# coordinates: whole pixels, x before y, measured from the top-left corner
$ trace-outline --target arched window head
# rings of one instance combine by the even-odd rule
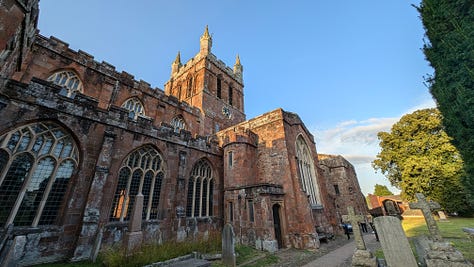
[[[188,77],[187,81],[186,96],[186,97],[190,97],[192,93],[193,85],[193,77],[189,76],[191,77]]]
[[[319,188],[316,179],[316,174],[314,164],[314,159],[308,146],[301,135],[296,139],[296,151],[298,170],[300,180],[303,191],[307,194],[311,204],[314,205],[320,203]]]
[[[76,92],[81,92],[79,93],[83,93],[82,84],[79,78],[74,72],[70,71],[59,71],[61,72],[57,72],[50,76],[47,80],[67,90],[67,95],[68,97],[72,97]]]
[[[126,109],[130,112],[129,115],[130,118],[136,120],[139,115],[141,116],[145,116],[145,110],[142,103],[141,102],[137,97],[127,99],[122,106],[122,107]]]
[[[182,116],[180,115],[175,117],[171,120],[171,125],[173,126],[174,130],[174,132],[179,133],[182,128],[184,130],[186,126],[185,122]]]
[[[214,181],[210,164],[207,160],[201,159],[194,166],[191,173],[188,183],[187,206],[186,213],[187,217],[198,217],[213,216],[213,195]]]
[[[16,226],[32,226],[56,224],[59,211],[65,204],[64,196],[71,177],[78,165],[78,149],[72,137],[63,128],[52,122],[43,122],[25,125],[0,136],[0,228],[13,223]]]
[[[117,176],[118,182],[112,204],[110,216],[110,221],[126,221],[130,220],[131,212],[132,211],[136,195],[141,192],[144,196],[142,216],[143,220],[158,219],[159,202],[162,184],[164,177],[163,162],[162,157],[154,147],[150,146],[144,146],[134,151],[124,160]]]

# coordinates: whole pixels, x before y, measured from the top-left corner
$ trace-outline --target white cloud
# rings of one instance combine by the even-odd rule
[[[399,193],[398,189],[391,187],[388,181],[380,172],[376,173],[371,164],[380,150],[377,134],[382,131],[390,131],[392,125],[400,119],[403,115],[411,113],[418,109],[431,108],[436,106],[432,99],[424,99],[421,103],[409,109],[398,117],[386,118],[371,118],[359,121],[354,120],[350,120],[338,123],[335,127],[327,129],[314,131],[314,135],[316,139],[317,151],[323,154],[330,154],[341,155],[351,162],[355,167],[361,188],[365,196],[366,195],[373,192],[375,184],[387,185],[392,192]]]

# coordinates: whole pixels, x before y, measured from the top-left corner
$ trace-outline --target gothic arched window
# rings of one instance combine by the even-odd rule
[[[70,97],[76,92],[81,92],[79,93],[83,93],[82,84],[79,78],[74,72],[70,71],[59,71],[50,76],[47,80],[54,83],[55,84],[64,88],[67,90],[67,96]]]
[[[186,96],[186,97],[190,97],[192,92],[193,86],[193,78],[191,77],[189,77],[187,81]]]
[[[213,194],[214,180],[212,176],[212,171],[210,165],[206,160],[202,159],[195,164],[188,182],[187,206],[186,213],[186,217],[196,217],[213,216]]]
[[[301,135],[297,137],[296,146],[296,152],[298,168],[299,175],[303,191],[305,191],[309,198],[311,204],[316,204],[320,202],[319,191],[317,184],[315,171],[314,164],[314,159],[311,155],[309,148],[304,140]]]
[[[141,102],[137,97],[127,99],[123,104],[122,107],[126,109],[130,112],[130,118],[137,119],[138,115],[144,116],[145,114],[145,110],[142,103]]]
[[[185,128],[186,125],[184,120],[182,116],[180,115],[175,117],[174,117],[171,122],[172,127],[173,125],[174,131],[174,132],[179,133],[180,130]]]
[[[0,136],[0,226],[5,226],[12,223],[16,226],[28,226],[49,225],[56,223],[58,212],[62,206],[69,181],[78,164],[78,149],[72,137],[63,128],[52,122],[44,122],[29,124],[21,127]]]
[[[142,219],[147,220],[154,219],[158,219],[158,211],[162,182],[164,178],[163,161],[161,156],[156,149],[151,146],[144,146],[131,153],[123,162],[118,175],[118,183],[114,195],[110,217],[110,221],[126,221],[130,219],[131,214],[136,196],[141,188],[141,192],[144,197]]]

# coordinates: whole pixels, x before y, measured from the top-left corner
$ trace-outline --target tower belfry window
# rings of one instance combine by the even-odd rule
[[[228,101],[229,105],[233,105],[233,90],[232,86],[229,85],[228,97]]]
[[[75,92],[78,92],[83,93],[82,84],[79,78],[74,72],[70,71],[60,71],[51,75],[47,80],[67,90],[67,94],[68,98],[73,96]]]
[[[192,92],[193,85],[193,81],[192,77],[190,77],[187,82],[186,95],[186,97],[190,97]]]
[[[222,81],[220,77],[218,77],[217,80],[217,87],[216,94],[217,98],[221,99],[223,97],[221,96],[222,90]]]

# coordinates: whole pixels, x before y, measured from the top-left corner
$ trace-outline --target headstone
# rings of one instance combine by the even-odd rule
[[[233,228],[231,224],[228,223],[224,225],[222,236],[222,263],[226,266],[236,267],[235,243],[235,237]]]
[[[425,255],[424,259],[427,267],[440,267],[449,266],[462,267],[473,266],[473,264],[465,260],[461,252],[457,250],[448,242],[443,242],[439,229],[431,213],[431,209],[439,209],[439,204],[432,202],[427,202],[423,194],[417,192],[416,195],[418,202],[409,204],[410,208],[421,209],[425,219],[431,238],[434,241],[430,243]]]
[[[361,215],[356,215],[352,206],[348,206],[347,208],[348,212],[348,215],[343,215],[342,217],[343,221],[351,223],[356,243],[356,248],[358,249],[365,250],[366,248],[359,226],[359,222],[365,222],[365,216]]]
[[[442,221],[447,221],[447,218],[444,212],[445,211],[438,211],[439,220]]]
[[[399,219],[395,217],[391,216],[382,216],[374,219],[375,226],[377,230],[384,255],[387,262],[388,266],[395,267],[414,267],[418,266],[414,256],[407,238],[402,227]]]
[[[352,258],[352,266],[356,266],[373,267],[377,266],[376,259],[370,251],[366,249],[365,243],[359,228],[359,222],[365,222],[365,216],[361,215],[356,215],[352,206],[347,206],[348,215],[343,215],[343,220],[351,223],[353,227],[352,227],[356,244],[356,249]]]
[[[143,234],[141,230],[142,218],[144,196],[141,192],[136,195],[131,216],[128,227],[128,231],[125,235],[124,240],[124,245],[128,253],[132,253],[142,243],[143,239]]]
[[[426,201],[426,200],[425,196],[421,193],[416,193],[415,195],[418,200],[418,202],[413,203],[409,203],[409,207],[412,209],[420,209],[422,212],[432,239],[435,241],[442,241],[442,237],[441,237],[439,229],[432,215],[432,210],[438,209],[441,207],[438,203],[430,201],[430,202]]]

